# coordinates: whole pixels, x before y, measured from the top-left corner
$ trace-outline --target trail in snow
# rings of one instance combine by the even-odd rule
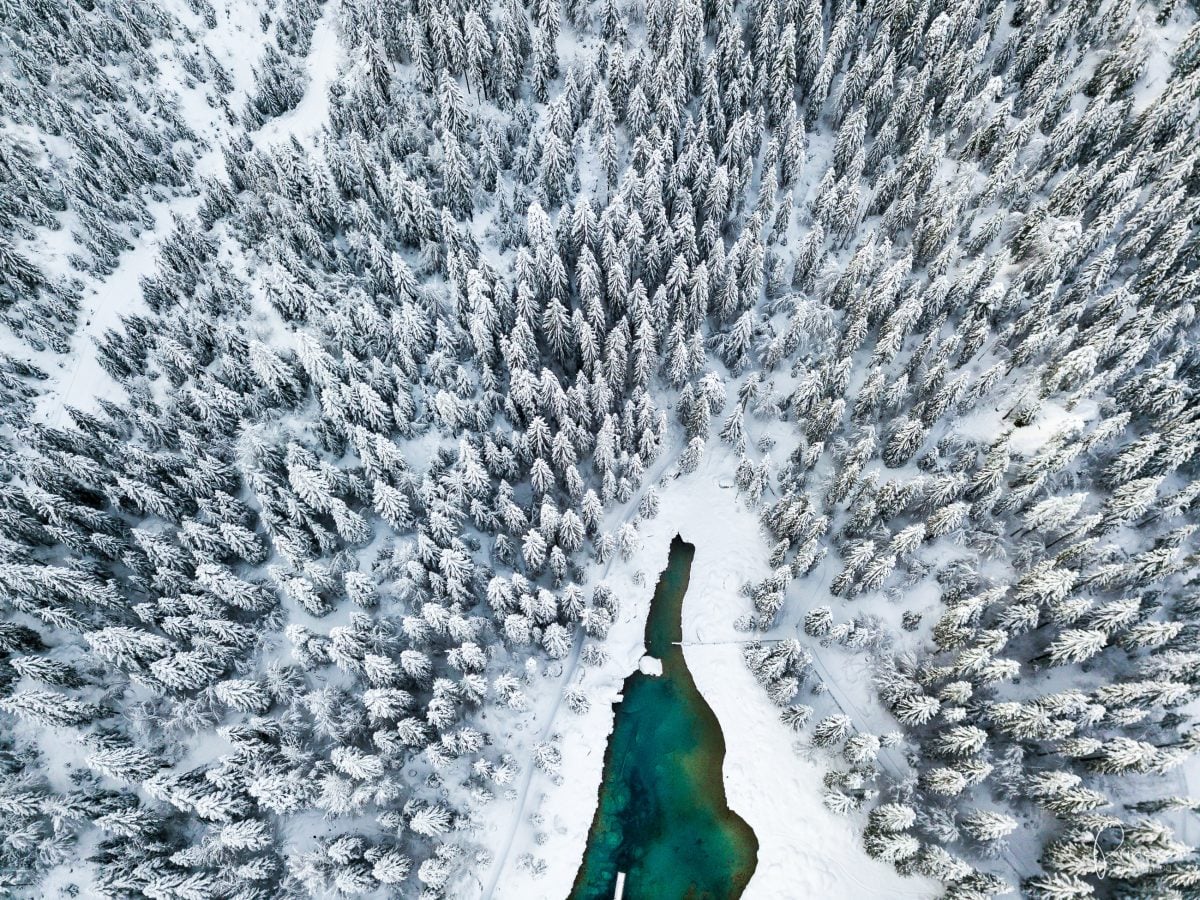
[[[136,311],[142,305],[140,279],[155,272],[158,244],[169,233],[174,216],[189,214],[198,203],[195,197],[179,197],[172,200],[150,204],[156,227],[143,232],[134,242],[134,248],[121,255],[119,264],[112,274],[93,283],[83,297],[79,325],[72,336],[69,352],[57,357],[57,375],[53,371],[38,399],[34,417],[54,427],[64,425],[67,407],[90,410],[95,408],[97,400],[116,396],[118,384],[100,365],[94,341],[109,328],[118,329],[121,316]]]
[[[172,232],[174,220],[194,215],[200,203],[199,195],[181,195],[148,203],[156,224],[133,239],[133,248],[121,254],[116,269],[106,277],[86,279],[79,324],[72,336],[68,352],[56,358],[43,392],[39,396],[35,415],[38,420],[55,427],[64,424],[67,407],[93,410],[97,400],[117,396],[118,385],[99,363],[94,341],[108,329],[119,329],[120,317],[143,309],[141,279],[155,273],[160,243]],[[181,117],[203,143],[194,163],[195,176],[220,176],[223,170],[223,145],[232,127],[222,108],[209,102],[210,83],[193,84],[173,54],[174,47],[164,41],[157,41],[156,54],[160,67],[158,82],[163,90],[178,96]],[[239,45],[244,42],[226,16],[226,21],[205,35],[204,44]],[[167,3],[170,12],[192,27],[199,27],[197,15],[180,3]],[[226,102],[242,102],[238,93],[227,96]]]
[[[510,856],[515,837],[525,813],[525,806],[536,769],[531,765],[527,765],[513,820],[506,836],[504,849],[493,864],[491,876],[481,896],[487,900],[491,899]],[[577,671],[584,639],[583,631],[579,628],[573,642],[569,665],[559,680],[557,689],[553,695],[553,702],[539,737],[539,741],[546,741],[551,733],[566,690],[574,678]],[[650,487],[656,486],[675,459],[672,453],[664,451],[652,474],[645,482]],[[618,528],[636,518],[641,499],[646,494],[644,490],[629,502],[621,519],[613,524]],[[617,552],[606,564],[599,577],[591,583],[605,580],[620,556]]]
[[[339,3],[328,0],[321,17],[315,25],[304,65],[310,77],[304,95],[295,108],[266,122],[251,137],[256,146],[263,147],[294,138],[304,144],[311,144],[327,122],[329,111],[329,88],[336,77],[344,56],[336,25]]]
[[[118,329],[121,317],[142,308],[141,279],[156,272],[159,245],[172,231],[175,219],[193,217],[200,203],[200,196],[182,195],[149,204],[156,225],[133,240],[133,249],[121,254],[116,271],[100,279],[89,279],[82,299],[79,325],[72,336],[70,350],[48,363],[50,377],[38,399],[34,417],[56,428],[65,423],[68,406],[94,411],[97,400],[116,396],[119,387],[99,363],[94,341],[108,329]],[[330,0],[314,29],[310,50],[305,62],[311,77],[304,96],[295,109],[264,124],[252,137],[260,147],[294,138],[310,144],[328,120],[329,89],[344,56],[338,37],[336,19],[339,4]],[[223,148],[234,128],[227,120],[222,109],[211,105],[204,96],[211,86],[203,83],[191,87],[165,42],[158,54],[162,70],[159,77],[164,88],[178,93],[184,121],[206,144],[193,166],[197,176],[223,177]],[[238,27],[238,19],[227,15],[217,29],[206,34],[205,42],[228,60],[230,46],[257,59],[262,43],[252,41],[254,34]],[[243,71],[247,62],[242,58],[234,69],[237,81],[250,85]],[[235,109],[244,99],[238,92],[226,98]],[[172,9],[182,19],[195,18],[185,9]]]

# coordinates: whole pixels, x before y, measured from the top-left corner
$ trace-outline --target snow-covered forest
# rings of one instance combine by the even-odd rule
[[[1198,898],[1200,884],[1200,321],[1200,8],[1191,0],[0,0],[0,895],[37,898],[566,897],[582,856],[620,681],[637,667],[650,590],[677,531],[699,547],[683,628],[688,664],[726,731],[730,798],[762,842],[747,897]]]

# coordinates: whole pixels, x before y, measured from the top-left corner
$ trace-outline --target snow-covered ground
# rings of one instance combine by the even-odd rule
[[[589,572],[587,588],[604,579],[620,600],[621,613],[603,646],[612,656],[599,670],[581,666],[579,639],[567,659],[552,663],[538,657],[542,675],[529,689],[530,708],[522,713],[488,707],[481,714],[499,745],[495,750],[513,754],[523,768],[508,799],[496,800],[480,815],[479,845],[496,854],[491,864],[478,866],[455,896],[538,900],[566,897],[583,855],[600,785],[606,745],[623,680],[634,670],[655,674],[658,662],[644,655],[643,631],[654,586],[676,533],[697,547],[683,613],[684,653],[697,684],[722,726],[728,748],[722,774],[730,806],[754,829],[760,844],[758,866],[745,898],[932,898],[941,889],[931,881],[901,877],[890,865],[870,858],[862,848],[861,816],[839,817],[821,803],[826,760],[779,720],[779,712],[743,663],[741,649],[750,636],[733,628],[736,619],[751,609],[739,588],[770,573],[757,511],[746,507],[732,486],[736,457],[714,438],[698,472],[658,483],[679,454],[677,446],[660,456],[643,483],[661,490],[658,516],[638,522],[640,547],[629,561],[618,558]],[[85,279],[80,323],[68,353],[53,361],[38,412],[40,421],[64,425],[68,406],[90,407],[117,388],[97,362],[93,340],[129,312],[142,311],[140,280],[156,271],[158,250],[179,217],[194,216],[199,197],[190,192],[150,201],[155,225],[138,236],[110,276]],[[298,106],[250,135],[260,150],[297,140],[314,153],[329,117],[330,86],[349,57],[338,33],[339,3],[328,2],[316,27],[305,61],[308,84]],[[896,726],[873,694],[871,657],[832,647],[813,647],[813,665],[831,700],[860,728],[879,734]],[[165,44],[158,48],[163,85],[179,95],[181,116],[201,139],[195,175],[223,177],[222,143],[239,127],[209,97],[210,86],[192,84]],[[217,0],[217,25],[203,40],[229,69],[234,88],[226,102],[237,111],[254,84],[254,65],[263,44],[257,4]],[[1030,425],[1016,429],[1009,446],[1016,457],[1029,458],[1066,428],[1089,426],[1101,417],[1101,406],[1089,399],[1072,405],[1049,398]],[[786,612],[767,637],[793,637],[799,612],[829,602],[843,619],[849,607],[828,595],[835,564],[830,562],[791,586]],[[920,612],[927,626],[943,603],[930,579],[904,592],[903,607],[884,596],[857,598],[855,611],[880,616],[895,631],[900,612]],[[957,435],[988,443],[1007,426],[1012,403],[975,410],[954,423]],[[262,294],[263,274],[248,282],[258,309],[251,318],[256,337],[285,343],[290,339]],[[1150,104],[1148,90],[1168,78],[1170,52],[1178,41],[1163,39],[1133,100],[1140,111]],[[1002,860],[1018,875],[1033,875],[1041,835],[1029,829]],[[65,229],[39,237],[24,248],[37,258],[66,260],[73,240]],[[561,739],[562,784],[532,766],[534,743]],[[833,150],[834,134],[817,132],[810,137],[811,166],[800,196],[814,186]],[[66,764],[79,768],[80,748],[54,748],[49,771],[54,788],[67,791]],[[1194,793],[1200,781],[1200,759],[1193,757],[1171,777],[1180,794]],[[316,811],[289,823],[292,850],[314,840]],[[564,689],[579,684],[593,703],[589,712],[575,716],[563,701]],[[186,763],[203,763],[217,754],[212,735],[189,746]],[[908,767],[899,750],[884,749],[879,765],[893,777]],[[605,527],[611,532],[636,515],[637,499],[610,513]],[[77,876],[66,864],[42,883],[46,897]],[[164,6],[193,29],[198,17],[182,0],[164,0]],[[404,452],[422,470],[439,439],[431,431],[427,452]],[[537,875],[518,864],[524,854],[533,854],[546,867]],[[1194,841],[1195,822],[1179,814],[1179,837]],[[493,212],[478,214],[472,232],[484,237]],[[891,470],[898,477],[920,478],[915,461]],[[564,32],[559,49],[573,58],[580,46]],[[500,250],[493,243],[482,248],[485,257],[502,269]],[[345,623],[349,606],[322,621],[325,628]],[[597,185],[598,169],[583,165],[584,185]],[[795,244],[810,223],[795,220],[789,236]],[[249,276],[250,256],[236,260],[233,271]],[[1026,677],[1027,695],[1050,677]],[[320,828],[341,827],[328,817]],[[1087,684],[1108,676],[1098,670]]]
[[[745,507],[728,484],[730,462],[722,446],[716,444],[697,472],[672,480],[660,489],[661,509],[656,518],[638,523],[642,547],[630,562],[615,561],[605,579],[620,599],[622,613],[605,644],[612,657],[602,670],[580,670],[594,707],[581,718],[563,710],[553,726],[562,736],[564,785],[556,787],[541,773],[533,775],[534,801],[525,810],[540,815],[546,842],[535,846],[529,821],[518,822],[516,838],[496,888],[494,897],[509,900],[558,900],[568,894],[582,857],[597,802],[605,749],[613,722],[613,705],[625,678],[638,667],[644,652],[644,627],[658,573],[666,566],[671,541],[677,533],[697,547],[683,610],[684,653],[695,682],[721,723],[727,749],[723,775],[729,804],[753,829],[760,843],[757,869],[744,895],[745,900],[934,897],[939,886],[927,880],[901,877],[892,866],[870,858],[861,847],[859,820],[831,813],[821,802],[822,763],[797,753],[797,735],[787,728],[741,658],[741,644],[747,636],[734,630],[733,621],[747,610],[747,601],[737,593],[741,584],[768,574],[767,550],[755,512]],[[547,869],[539,878],[517,869],[512,860],[526,850],[545,860]],[[498,830],[513,816],[512,804],[497,804],[492,827]]]

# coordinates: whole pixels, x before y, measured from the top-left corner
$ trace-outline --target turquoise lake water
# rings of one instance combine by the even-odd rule
[[[695,548],[677,536],[671,545],[668,565],[658,581],[647,623],[646,653],[663,661],[663,675],[658,677],[635,673],[626,680],[606,754],[600,801],[570,900],[613,900],[618,871],[626,873],[624,900],[719,900],[740,897],[757,863],[758,842],[751,828],[727,806],[722,776],[725,747],[719,724],[695,685],[677,642],[682,639],[681,614]]]

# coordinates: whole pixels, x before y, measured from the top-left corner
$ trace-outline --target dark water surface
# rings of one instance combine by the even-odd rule
[[[618,870],[626,873],[624,900],[721,900],[739,897],[756,867],[758,842],[750,827],[727,806],[722,776],[725,745],[717,719],[696,688],[677,642],[682,639],[681,614],[695,548],[677,536],[671,544],[668,566],[660,576],[649,614],[645,641],[647,654],[663,661],[663,676],[655,677],[636,672],[625,681],[622,701],[616,705],[614,729],[607,748],[598,809],[591,827],[583,863],[570,896],[572,900],[613,900]]]

